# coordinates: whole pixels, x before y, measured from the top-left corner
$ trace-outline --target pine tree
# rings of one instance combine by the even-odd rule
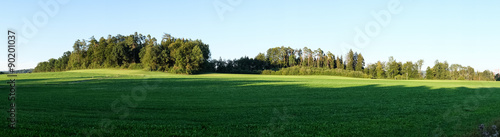
[[[353,49],[351,49],[346,56],[346,62],[347,60],[346,65],[346,70],[355,70],[354,65],[355,65],[355,61],[354,54],[352,50]]]

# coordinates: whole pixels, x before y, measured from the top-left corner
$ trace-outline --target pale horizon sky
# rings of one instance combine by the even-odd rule
[[[444,0],[440,1],[426,0],[328,0],[315,1],[285,0],[268,1],[260,0],[194,0],[132,1],[119,1],[115,0],[105,1],[89,0],[85,1],[67,0],[43,0],[29,0],[25,1],[5,0],[0,2],[0,28],[5,32],[1,34],[0,45],[4,45],[4,52],[0,52],[0,56],[4,57],[0,62],[1,71],[7,70],[7,29],[12,28],[16,30],[20,37],[30,37],[21,32],[27,23],[24,21],[34,22],[33,17],[40,17],[38,23],[46,14],[47,22],[35,27],[39,30],[29,38],[24,38],[18,48],[18,69],[34,68],[38,62],[60,57],[65,51],[71,51],[73,43],[78,39],[89,39],[92,35],[97,38],[120,34],[129,35],[136,32],[161,38],[164,33],[168,33],[175,37],[197,39],[209,44],[212,58],[234,59],[244,56],[254,57],[260,52],[265,52],[268,48],[280,46],[299,48],[307,47],[313,49],[320,48],[325,51],[330,51],[336,55],[345,55],[349,48],[362,53],[367,64],[379,61],[387,61],[389,56],[393,56],[398,61],[404,62],[424,59],[424,71],[427,66],[433,66],[435,60],[472,67],[479,71],[490,70],[498,73],[500,66],[499,62],[500,40],[500,1],[494,0],[477,1],[467,0]],[[357,28],[364,33],[367,25],[380,25],[379,33],[368,36],[371,40],[365,45],[355,47],[354,38],[359,35]],[[381,13],[385,11],[390,13],[391,19],[383,25],[372,12]],[[58,11],[49,14],[40,3],[57,3]],[[400,11],[396,14],[390,12],[389,4],[400,1]],[[214,4],[229,9],[220,17]],[[376,30],[371,26],[371,31]]]

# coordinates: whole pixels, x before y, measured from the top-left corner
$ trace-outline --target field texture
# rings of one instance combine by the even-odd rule
[[[495,124],[500,118],[500,82],[454,81],[403,81],[363,79],[327,76],[279,76],[257,75],[215,74],[189,75],[177,75],[158,72],[149,72],[137,70],[79,70],[64,72],[24,74],[18,75],[16,100],[17,110],[17,129],[13,130],[7,128],[7,111],[2,112],[4,128],[0,129],[0,136],[165,136],[458,136],[475,134],[480,123],[488,125]],[[2,84],[0,90],[4,92],[0,105],[0,110],[8,110],[9,106],[8,96],[9,86]],[[7,76],[2,76],[0,80],[7,81]]]

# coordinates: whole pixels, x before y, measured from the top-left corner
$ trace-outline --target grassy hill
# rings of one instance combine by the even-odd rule
[[[122,70],[102,69],[100,70],[82,70],[63,72],[23,74],[18,75],[16,100],[17,110],[17,129],[11,130],[6,128],[0,129],[0,135],[30,136],[71,135],[84,136],[88,135],[97,136],[254,136],[380,136],[447,136],[474,135],[479,124],[492,125],[500,119],[500,84],[496,82],[474,81],[421,81],[403,81],[366,79],[326,76],[288,76],[221,74],[182,75],[136,70]],[[9,106],[5,97],[0,109],[7,110]],[[5,83],[0,88],[7,95],[8,87]],[[8,125],[6,118],[3,125]],[[0,80],[7,81],[6,76]]]

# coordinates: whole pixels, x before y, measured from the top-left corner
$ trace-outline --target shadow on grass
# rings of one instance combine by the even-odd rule
[[[499,117],[499,109],[498,100],[500,93],[498,88],[485,88],[473,89],[464,87],[435,89],[423,86],[418,87],[369,85],[342,88],[315,87],[293,84],[286,80],[238,80],[223,78],[150,78],[148,79],[102,79],[73,84],[41,85],[21,88],[23,93],[19,95],[19,128],[15,130],[0,130],[0,134],[29,135],[73,135],[102,134],[107,136],[221,136],[341,136],[457,136],[474,132],[478,124],[489,122]],[[110,105],[116,100],[120,101],[120,106],[125,106],[128,116],[121,117],[125,111],[118,111]],[[113,129],[99,127],[101,119],[110,119]],[[136,88],[145,89],[140,93],[133,90]],[[133,95],[144,97],[144,99],[134,99]],[[53,120],[54,116],[61,119]]]

